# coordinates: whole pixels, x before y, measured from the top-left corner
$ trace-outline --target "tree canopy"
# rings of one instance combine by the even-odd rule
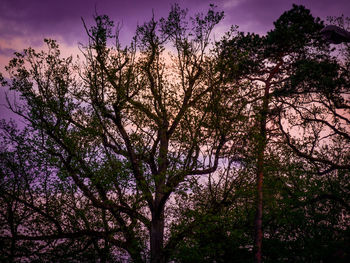
[[[214,43],[209,36],[214,28],[223,18],[223,12],[217,12],[212,5],[207,12],[187,19],[187,11],[174,4],[166,18],[151,20],[138,28],[130,45],[123,47],[119,41],[119,28],[106,16],[95,16],[95,26],[84,25],[89,41],[81,47],[82,59],[62,58],[57,41],[46,39],[47,50],[39,51],[29,48],[17,53],[6,68],[10,78],[1,77],[2,85],[20,94],[22,103],[9,102],[9,108],[24,120],[26,128],[18,129],[14,122],[1,121],[0,166],[0,234],[1,260],[13,262],[24,260],[36,261],[105,262],[247,262],[309,262],[328,261],[335,258],[342,263],[349,259],[350,171],[349,102],[350,47],[347,43],[334,49],[323,36],[324,21],[313,17],[305,7],[295,5],[277,19],[272,30],[265,35],[240,32],[235,26],[220,40]]]

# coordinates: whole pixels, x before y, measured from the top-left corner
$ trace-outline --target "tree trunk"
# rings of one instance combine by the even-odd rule
[[[152,216],[151,229],[150,238],[151,258],[151,263],[165,263],[165,259],[163,251],[164,228],[164,211],[163,211],[159,213],[155,212],[152,212]]]
[[[258,146],[257,175],[257,184],[256,205],[255,228],[255,263],[262,263],[262,241],[263,237],[262,226],[263,204],[263,189],[264,167],[264,160],[265,150],[267,141],[267,132],[266,130],[268,109],[270,85],[267,81],[265,84],[265,91],[263,99],[263,103],[260,118],[260,125]]]
[[[260,160],[258,160],[257,184],[257,194],[256,207],[255,228],[255,262],[257,263],[261,263],[262,261],[262,239],[263,235],[262,230],[262,225],[263,203],[263,175],[264,177],[263,168],[263,158]]]

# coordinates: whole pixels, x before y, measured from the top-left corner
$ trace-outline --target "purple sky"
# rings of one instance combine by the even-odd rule
[[[176,0],[150,0],[72,0],[68,1],[62,0],[0,0],[0,69],[1,73],[14,51],[19,51],[29,46],[41,49],[43,38],[48,37],[57,39],[64,51],[64,56],[77,51],[77,42],[86,42],[86,35],[82,25],[81,16],[90,26],[96,9],[98,14],[108,14],[114,21],[122,23],[121,40],[127,44],[133,35],[137,24],[141,24],[150,18],[153,10],[156,18],[167,16],[171,5],[176,2],[183,8],[188,8],[190,13],[205,12],[208,8],[209,4],[212,3],[218,6],[217,10],[225,12],[225,19],[218,27],[217,34],[228,31],[231,25],[238,25],[240,30],[260,33],[264,33],[273,28],[273,22],[285,11],[291,8],[293,3],[305,5],[313,14],[325,20],[327,16],[350,16],[350,0],[344,0],[227,0]],[[1,104],[4,104],[4,89],[0,93],[0,118],[7,117],[8,113]]]

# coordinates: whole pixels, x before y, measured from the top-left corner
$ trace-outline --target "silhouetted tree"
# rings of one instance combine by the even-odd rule
[[[0,167],[1,260],[14,261],[22,259],[52,261],[59,259],[72,262],[102,262],[121,261],[126,257],[135,262],[165,262],[171,260],[182,262],[245,262],[251,260],[254,251],[256,262],[297,261],[325,261],[332,257],[343,260],[347,250],[349,183],[349,50],[347,45],[340,51],[341,58],[333,57],[329,43],[322,38],[323,23],[302,6],[294,6],[275,22],[275,28],[263,36],[238,32],[235,28],[210,49],[210,33],[223,16],[211,7],[207,14],[186,19],[187,12],[174,5],[168,16],[157,21],[153,18],[138,28],[131,44],[123,48],[118,40],[119,30],[107,16],[95,16],[96,25],[90,28],[84,25],[90,41],[81,47],[83,58],[75,63],[71,57],[62,58],[57,42],[46,39],[47,51],[38,52],[30,48],[16,54],[7,67],[10,79],[1,78],[2,84],[17,92],[23,101],[8,106],[25,121],[26,128],[21,132],[11,123],[1,122]],[[327,245],[321,242],[328,239],[335,240]],[[262,237],[265,241],[262,254]]]
[[[74,64],[71,57],[62,59],[56,41],[46,40],[48,51],[37,52],[30,48],[16,54],[7,67],[11,79],[2,83],[20,94],[23,103],[10,108],[25,120],[27,128],[23,142],[28,156],[40,153],[43,161],[48,162],[47,179],[48,188],[42,189],[28,200],[35,184],[40,183],[43,177],[41,163],[37,162],[34,172],[37,176],[22,194],[7,189],[2,196],[20,204],[23,208],[15,212],[14,204],[6,202],[9,206],[7,217],[11,230],[2,232],[3,239],[11,240],[11,249],[22,240],[39,241],[54,249],[71,244],[84,251],[93,246],[101,261],[106,261],[115,247],[128,252],[134,262],[148,261],[150,251],[150,262],[165,262],[172,244],[164,251],[165,208],[170,197],[188,177],[205,175],[216,171],[221,158],[226,158],[226,144],[234,139],[231,127],[238,110],[234,107],[222,107],[221,100],[231,97],[232,89],[222,89],[214,68],[216,62],[208,51],[210,31],[224,16],[211,8],[206,15],[196,15],[188,25],[185,12],[176,5],[171,8],[168,18],[157,21],[153,18],[142,26],[138,26],[136,35],[129,47],[122,48],[114,31],[113,23],[105,16],[96,16],[96,26],[86,29],[89,36],[89,44],[82,46],[83,60],[80,64]],[[22,227],[21,222],[12,220],[14,213],[20,214],[31,210],[30,220],[42,222],[47,227],[41,228],[39,222],[31,232]],[[68,189],[59,190],[51,178],[68,183]],[[4,154],[16,156],[21,146],[6,149]],[[7,181],[12,177],[4,168],[3,178]],[[27,168],[19,163],[17,168],[21,170]],[[172,54],[168,55],[166,48],[173,50]],[[17,163],[18,159],[3,164]],[[18,154],[16,158],[26,158]],[[11,141],[11,137],[4,135]]]
[[[338,100],[344,102],[344,95],[349,92],[349,83],[344,71],[330,54],[331,50],[328,43],[322,38],[321,31],[324,26],[319,19],[315,19],[305,7],[294,5],[292,9],[283,13],[279,19],[274,23],[275,28],[263,36],[232,31],[219,44],[219,49],[221,53],[221,66],[224,70],[228,80],[240,80],[241,85],[253,86],[251,94],[252,108],[256,110],[251,119],[255,127],[252,128],[254,146],[250,148],[255,149],[257,182],[255,232],[255,262],[262,262],[263,214],[263,179],[266,174],[266,152],[269,143],[282,142],[278,134],[283,134],[283,140],[296,152],[303,157],[331,168],[348,169],[349,166],[344,159],[331,162],[330,158],[320,158],[312,157],[313,153],[306,153],[291,142],[291,135],[285,131],[285,127],[292,128],[294,124],[286,125],[286,114],[293,115],[294,121],[307,122],[314,126],[317,121],[322,126],[327,126],[331,131],[344,138],[348,141],[348,137],[344,129],[344,125],[339,123],[340,119],[347,121],[347,117],[343,114],[336,116],[334,106],[328,103],[326,99]],[[303,111],[310,112],[318,103],[327,104],[327,113],[335,118],[333,122],[324,119],[319,112],[315,110],[313,117],[308,118],[299,112]],[[322,128],[319,127],[317,136],[315,133],[313,150],[321,146],[321,139],[319,138]],[[307,141],[299,145],[304,149],[310,149]],[[304,131],[309,132],[309,127],[303,126]]]

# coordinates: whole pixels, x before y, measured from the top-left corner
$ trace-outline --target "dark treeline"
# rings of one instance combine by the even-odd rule
[[[90,41],[81,47],[82,57],[77,60],[62,57],[56,40],[45,40],[48,49],[40,52],[29,48],[17,53],[6,68],[7,76],[1,75],[2,86],[14,91],[20,96],[21,102],[9,101],[9,106],[25,123],[24,129],[18,129],[14,122],[2,120],[0,124],[0,262],[217,262],[349,262],[350,256],[350,44],[331,45],[320,32],[326,25],[302,6],[295,6],[282,14],[274,23],[274,28],[265,35],[240,32],[235,26],[219,41],[213,43],[209,35],[224,16],[211,5],[207,13],[187,18],[187,11],[174,4],[167,18],[151,20],[138,28],[130,45],[123,47],[119,42],[119,30],[107,16],[95,16],[95,26],[84,25]],[[341,17],[330,21],[340,28],[347,29],[347,18]]]

